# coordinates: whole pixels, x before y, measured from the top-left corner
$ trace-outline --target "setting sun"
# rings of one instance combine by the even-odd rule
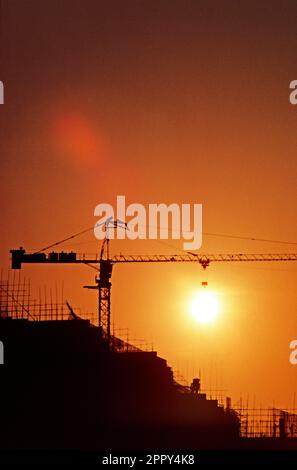
[[[190,311],[193,318],[198,322],[202,324],[209,324],[214,322],[217,318],[219,310],[219,305],[217,297],[214,293],[209,291],[203,290],[195,295],[192,300],[190,306]]]

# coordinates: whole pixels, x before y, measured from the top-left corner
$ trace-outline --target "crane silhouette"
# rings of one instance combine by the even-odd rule
[[[111,331],[111,281],[113,266],[117,264],[144,263],[194,263],[199,264],[204,270],[212,263],[259,262],[280,262],[297,261],[297,253],[275,253],[245,254],[241,253],[235,254],[204,254],[189,252],[182,254],[178,254],[168,255],[164,254],[144,255],[130,255],[128,254],[110,255],[109,247],[110,241],[108,234],[108,228],[120,226],[128,229],[120,220],[108,220],[106,222],[106,234],[101,246],[100,254],[91,255],[81,254],[73,252],[56,252],[44,253],[44,249],[38,252],[31,253],[27,253],[23,247],[16,249],[10,250],[11,256],[11,265],[12,269],[20,269],[23,263],[44,263],[51,264],[62,263],[85,264],[95,269],[98,273],[95,285],[83,287],[90,289],[96,289],[98,292],[98,325],[110,345]],[[54,246],[58,243],[49,246]]]

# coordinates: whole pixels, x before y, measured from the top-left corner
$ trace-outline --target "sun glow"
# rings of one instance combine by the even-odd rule
[[[194,320],[202,324],[210,324],[215,322],[217,318],[219,311],[219,303],[216,294],[210,291],[204,290],[197,293],[193,298],[190,304],[190,312]]]

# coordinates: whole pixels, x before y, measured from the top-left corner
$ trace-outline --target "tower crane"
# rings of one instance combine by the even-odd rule
[[[297,261],[297,253],[243,254],[204,254],[188,252],[184,254],[165,255],[161,254],[149,255],[130,255],[120,254],[111,256],[109,250],[109,245],[110,241],[107,234],[103,241],[100,254],[91,255],[81,254],[73,252],[57,252],[53,251],[49,253],[39,252],[27,253],[23,247],[10,250],[11,256],[11,265],[12,269],[20,269],[23,263],[27,263],[66,264],[66,263],[77,264],[83,264],[95,267],[99,274],[97,278],[95,286],[84,286],[87,288],[96,289],[98,292],[98,313],[99,327],[106,336],[108,344],[110,344],[111,332],[111,281],[113,266],[117,264],[128,263],[198,263],[205,270],[211,263],[240,262],[264,262]],[[93,266],[99,264],[99,268]]]

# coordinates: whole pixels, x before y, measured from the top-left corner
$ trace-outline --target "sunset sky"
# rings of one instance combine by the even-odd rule
[[[1,219],[1,263],[4,277],[9,266],[9,250],[23,245],[28,251],[39,249],[95,224],[94,209],[97,204],[105,202],[115,205],[117,195],[125,195],[128,203],[203,203],[203,232],[293,242],[282,244],[204,235],[201,252],[242,253],[297,252],[296,194],[297,174],[297,107],[289,103],[289,83],[297,77],[297,1],[158,0],[95,1],[53,0],[49,2],[1,0],[1,60],[0,77],[5,87],[5,104],[0,106]],[[153,343],[158,353],[189,380],[201,371],[203,388],[223,388],[236,401],[241,395],[266,406],[292,406],[297,386],[297,367],[289,363],[289,342],[297,337],[297,263],[229,263],[211,266],[205,272],[197,265],[148,265],[116,266],[113,275],[112,311],[115,328],[129,328],[131,340],[141,338]],[[95,272],[84,266],[25,266],[22,275],[29,277],[36,288],[65,280],[65,297],[74,305],[89,311],[96,311],[96,294],[80,287],[93,282]],[[189,302],[204,280],[219,298],[220,310],[217,321],[211,325],[197,324],[190,315]],[[114,241],[111,253],[181,253],[183,241],[171,240],[165,243],[146,241]],[[91,230],[81,237],[58,248],[93,253],[100,248]]]

